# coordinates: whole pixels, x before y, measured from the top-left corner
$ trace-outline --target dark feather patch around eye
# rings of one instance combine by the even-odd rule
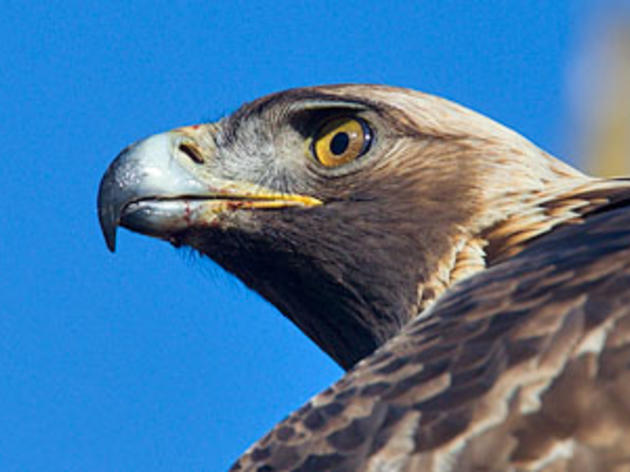
[[[307,138],[313,136],[321,126],[321,123],[336,116],[350,116],[356,114],[358,110],[341,107],[333,107],[331,108],[312,110],[301,110],[292,114],[289,120],[291,127],[295,129],[303,138]]]

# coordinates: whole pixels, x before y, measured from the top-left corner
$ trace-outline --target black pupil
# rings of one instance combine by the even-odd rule
[[[347,133],[343,132],[338,132],[332,139],[330,143],[330,151],[335,155],[340,155],[344,153],[347,149],[349,144],[349,137]]]

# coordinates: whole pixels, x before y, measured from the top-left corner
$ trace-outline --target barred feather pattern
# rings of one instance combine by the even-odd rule
[[[567,224],[533,242],[516,255],[454,286],[421,316],[406,325],[401,333],[360,363],[335,384],[288,417],[244,454],[231,470],[238,471],[498,471],[625,471],[630,469],[630,223],[630,208],[626,202],[630,191],[612,190],[619,202],[582,217],[580,224]],[[607,192],[600,188],[597,199]]]

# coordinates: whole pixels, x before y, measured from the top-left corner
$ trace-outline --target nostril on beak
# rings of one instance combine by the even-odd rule
[[[191,159],[194,163],[199,164],[204,164],[204,159],[200,152],[197,148],[186,143],[180,143],[179,146],[179,150]]]

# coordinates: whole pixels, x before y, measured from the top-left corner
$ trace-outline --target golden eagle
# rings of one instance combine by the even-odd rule
[[[480,115],[448,101],[412,90],[372,85],[337,85],[289,90],[256,100],[216,123],[184,127],[137,142],[121,152],[102,178],[98,198],[99,218],[109,248],[113,250],[118,225],[194,249],[214,260],[270,301],[348,372],[336,383],[288,417],[250,448],[232,468],[239,471],[630,471],[630,180],[591,178],[552,157],[516,133]]]

